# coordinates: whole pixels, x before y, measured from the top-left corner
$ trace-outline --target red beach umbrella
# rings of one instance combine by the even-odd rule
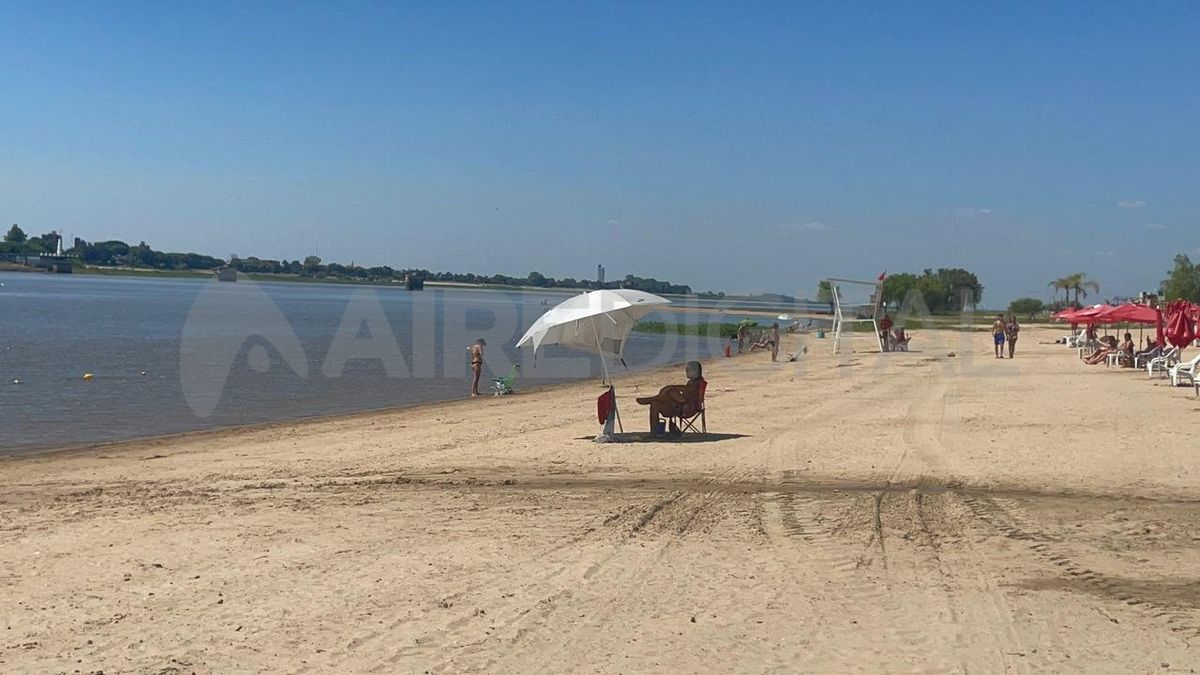
[[[1107,323],[1131,323],[1156,324],[1159,320],[1160,312],[1156,309],[1148,306],[1129,303],[1111,309],[1098,316],[1098,320]]]
[[[1086,323],[1090,324],[1107,322],[1101,320],[1102,315],[1116,308],[1106,304],[1100,304],[1078,310],[1070,320],[1074,323]]]
[[[1195,329],[1195,311],[1189,302],[1182,300],[1177,300],[1170,303],[1167,308],[1166,329],[1165,328],[1166,339],[1173,345],[1181,348],[1187,346],[1196,338]]]

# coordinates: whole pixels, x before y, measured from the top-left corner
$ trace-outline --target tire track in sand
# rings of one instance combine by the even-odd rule
[[[715,489],[675,493],[656,503],[632,524],[628,536],[618,547],[603,567],[597,567],[585,581],[593,590],[575,594],[581,604],[561,603],[551,615],[542,616],[544,631],[525,633],[518,648],[508,643],[503,659],[489,662],[487,670],[537,672],[561,670],[567,651],[577,654],[588,654],[603,640],[610,636],[605,627],[622,625],[631,609],[651,598],[687,597],[686,588],[666,589],[656,582],[653,593],[646,593],[647,581],[700,517],[729,500],[745,498],[718,487],[722,482],[736,482],[749,477],[752,472],[748,467],[731,466],[708,479],[705,484]],[[673,577],[668,577],[668,583],[680,583]]]
[[[1161,622],[1190,646],[1200,635],[1200,621],[1194,613],[1146,597],[1130,586],[1079,563],[1048,537],[1029,524],[1019,507],[1010,502],[1006,508],[995,498],[963,491],[963,499],[979,519],[989,524],[1005,537],[1022,543],[1042,561],[1058,571],[1063,577],[1094,587],[1097,596],[1110,597],[1140,611]]]

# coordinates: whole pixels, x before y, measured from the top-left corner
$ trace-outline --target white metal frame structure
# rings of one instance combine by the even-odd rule
[[[834,300],[833,333],[833,354],[840,354],[842,334],[845,324],[868,323],[872,325],[875,342],[881,352],[884,348],[878,324],[878,320],[882,306],[882,281],[864,281],[835,278],[825,280],[830,284]],[[858,303],[844,304],[841,289],[842,285],[863,286],[874,288],[872,294],[866,303]]]

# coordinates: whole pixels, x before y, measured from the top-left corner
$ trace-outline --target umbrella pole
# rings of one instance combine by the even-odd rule
[[[604,355],[595,322],[594,316],[591,320],[598,353],[601,357],[603,378],[602,384],[611,384]]]
[[[606,360],[601,345],[594,317],[592,317],[591,322],[598,352],[601,358],[604,381],[602,384],[607,383],[613,393],[613,411],[619,430],[623,435],[623,425],[620,418],[619,409],[616,403],[615,389],[608,374]]]

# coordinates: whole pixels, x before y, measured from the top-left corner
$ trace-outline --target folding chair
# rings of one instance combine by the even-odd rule
[[[513,387],[519,373],[519,365],[514,364],[510,370],[509,374],[503,377],[492,378],[493,392],[496,396],[511,394],[514,392]]]
[[[699,385],[699,392],[698,411],[688,417],[680,416],[669,419],[678,419],[677,429],[679,430],[677,436],[680,436],[689,431],[698,434],[707,434],[705,411],[705,393],[708,382],[701,378]],[[697,420],[699,420],[699,428],[696,427]]]

